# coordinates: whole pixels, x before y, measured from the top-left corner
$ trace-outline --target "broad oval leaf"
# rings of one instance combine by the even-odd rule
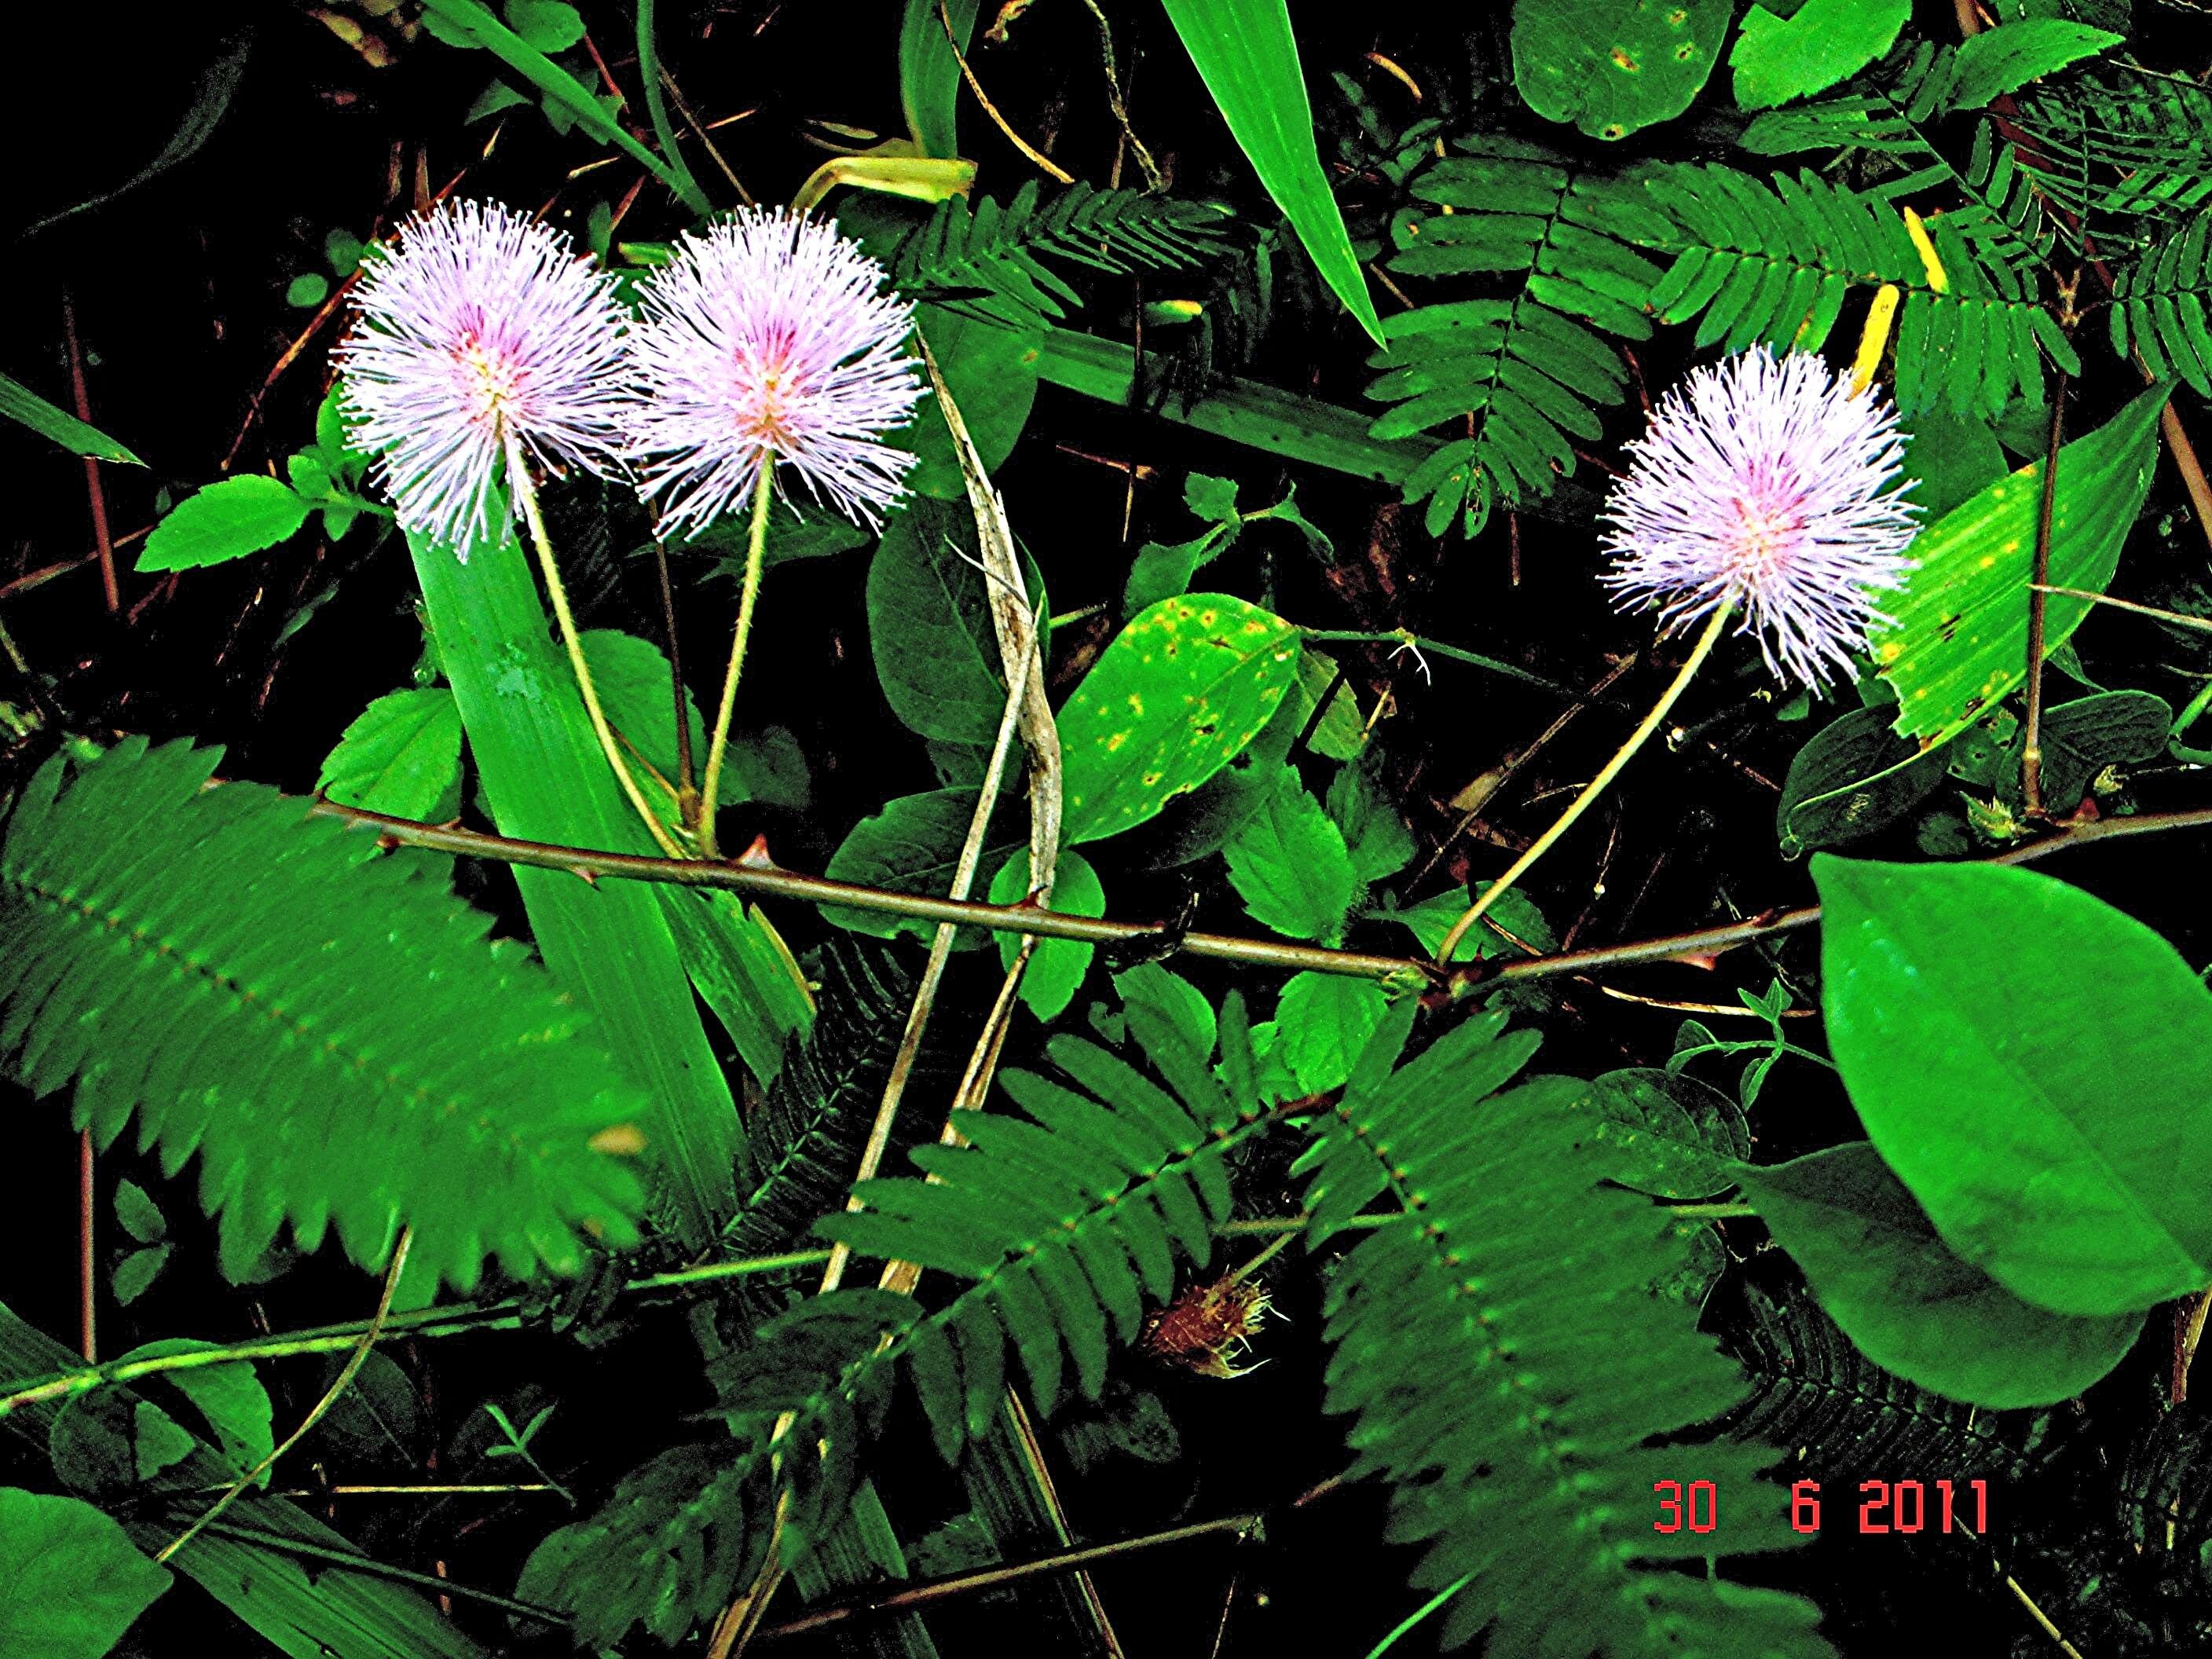
[[[829,861],[823,873],[832,880],[939,897],[948,896],[977,799],[974,788],[951,788],[896,797],[848,834]],[[938,923],[891,914],[824,905],[823,916],[840,927],[885,939],[905,933],[927,939],[933,936]],[[978,880],[1004,862],[1022,842],[1019,833],[994,823],[977,860]],[[978,946],[985,941],[975,930],[962,928],[955,937],[961,947]]]
[[[115,1519],[78,1498],[42,1495],[12,1487],[0,1489],[0,1650],[13,1659],[103,1659],[171,1582],[170,1571],[143,1555]]]
[[[1530,107],[1547,120],[1572,124],[1591,137],[1613,140],[1682,113],[1702,88],[1713,69],[1734,9],[1728,0],[1518,0],[1512,16],[1511,46],[1516,88]]]
[[[1634,1190],[1675,1201],[1709,1198],[1726,1189],[1736,1179],[1734,1165],[1750,1153],[1750,1133],[1742,1110],[1733,1098],[1698,1079],[1654,1067],[1632,1067],[1603,1073],[1587,1086],[1584,1100],[1603,1121],[1594,1139],[1608,1149],[1607,1178]]]
[[[1945,756],[1936,750],[1922,750],[1892,730],[1893,711],[1885,706],[1851,710],[1821,729],[1796,753],[1786,775],[1777,815],[1778,838],[1784,855],[1794,858],[1813,848],[1838,846],[1876,833],[1901,819],[1940,785],[1945,771]]]
[[[398,690],[377,699],[349,726],[323,763],[316,787],[334,802],[404,818],[439,821],[452,817],[459,809],[462,725],[452,692],[442,688]]]
[[[2022,1298],[2052,1312],[2093,1317],[2135,1311],[2212,1282],[2212,1211],[2203,1200],[2212,1176],[2212,996],[2175,950],[2147,927],[2093,896],[2039,872],[1987,865],[1915,866],[1850,861],[1820,854],[1812,866],[1823,900],[1823,1002],[1832,1052],[1870,1139],[1955,1253]]]
[[[208,485],[182,501],[155,526],[135,566],[142,573],[205,567],[250,555],[286,540],[304,525],[312,506],[285,483],[260,474],[245,474]]]
[[[975,534],[972,514],[917,498],[888,524],[870,564],[865,591],[871,644],[878,681],[893,711],[908,728],[931,740],[988,745],[994,740],[1008,699],[1004,664],[989,609],[988,580],[975,554]],[[1033,611],[1044,615],[1044,588],[1032,562],[1024,561]]]
[[[2077,1395],[2110,1371],[2127,1352],[2145,1321],[2141,1310],[2095,1317],[2073,1317],[2033,1307],[1953,1253],[1869,1142],[1854,1142],[1765,1169],[1741,1165],[1734,1170],[1777,1240],[1799,1262],[1820,1304],[1870,1359],[1929,1390],[1976,1405],[1996,1409],[2052,1404]]]
[[[1917,564],[1901,592],[1884,604],[1895,623],[1870,640],[1878,669],[1899,695],[1895,729],[1929,748],[1956,734],[2025,678],[2029,582],[2034,562],[2044,463],[2039,460],[2000,480],[1920,532],[1910,551]],[[2101,592],[2112,577],[2122,542],[2143,502],[2156,453],[2158,421],[2170,388],[2160,385],[2143,393],[2100,429],[2061,447],[2051,545],[2050,586]],[[2066,640],[2092,608],[2092,602],[2053,593],[2045,597],[2045,655]]]
[[[1042,937],[1037,940],[1020,988],[1021,998],[1042,1020],[1049,1021],[1064,1012],[1079,988],[1096,951],[1092,943]],[[1071,848],[1057,854],[1053,891],[1048,909],[1066,915],[1096,918],[1105,914],[1105,896],[1096,872],[1087,860]],[[1025,846],[1016,850],[994,877],[988,896],[992,903],[1021,903],[1030,893],[1030,851]],[[1002,963],[1010,969],[1020,949],[1021,935],[1003,932],[996,935]]]
[[[1294,625],[1231,595],[1201,594],[1163,600],[1129,623],[1095,664],[1057,717],[1066,766],[1064,839],[1073,845],[1121,833],[1154,817],[1172,799],[1204,784],[1253,741],[1273,714],[1296,678],[1300,646]]]

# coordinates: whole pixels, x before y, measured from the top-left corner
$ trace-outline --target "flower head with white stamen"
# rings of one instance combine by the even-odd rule
[[[664,531],[693,536],[750,496],[763,467],[787,462],[814,493],[854,520],[872,526],[899,497],[913,456],[878,441],[882,432],[908,423],[921,393],[918,362],[900,349],[912,325],[912,306],[884,290],[884,268],[824,223],[781,210],[747,210],[681,244],[672,260],[644,284],[631,353],[637,398],[629,411],[629,453]]]
[[[1756,632],[1768,667],[1778,676],[1818,687],[1836,672],[1849,677],[1874,625],[1889,621],[1876,608],[1873,590],[1899,588],[1914,562],[1903,556],[1917,533],[1916,505],[1903,499],[1903,442],[1893,407],[1878,393],[1856,394],[1814,354],[1794,354],[1778,362],[1763,344],[1721,365],[1699,368],[1664,399],[1644,435],[1629,445],[1630,469],[1613,487],[1605,516],[1613,565],[1602,577],[1623,605],[1659,609],[1665,628],[1680,627],[1725,605],[1742,612],[1737,633]]]
[[[624,318],[609,278],[574,256],[565,235],[495,204],[466,201],[442,205],[403,225],[394,246],[373,254],[351,297],[356,325],[337,351],[345,406],[364,448],[379,452],[378,475],[404,528],[449,545],[465,561],[471,541],[507,532],[519,481],[510,474],[526,452],[547,466],[576,463],[604,474],[618,471]],[[491,521],[494,485],[507,483],[511,501],[498,523]]]

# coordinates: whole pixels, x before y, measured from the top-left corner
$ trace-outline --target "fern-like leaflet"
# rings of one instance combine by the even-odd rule
[[[1719,1415],[1744,1392],[1740,1373],[1696,1332],[1692,1313],[1646,1289],[1664,1259],[1662,1221],[1644,1198],[1599,1182],[1603,1159],[1575,1137],[1571,1107],[1583,1084],[1541,1079],[1498,1094],[1534,1051],[1534,1034],[1504,1035],[1502,1012],[1469,1018],[1395,1073],[1389,1069],[1411,1021],[1395,1010],[1376,1036],[1307,1158],[1311,1243],[1322,1243],[1378,1198],[1406,1213],[1371,1231],[1341,1262],[1326,1300],[1329,1411],[1352,1416],[1353,1474],[1381,1474],[1394,1487],[1390,1539],[1425,1547],[1412,1586],[1448,1596],[1439,1641],[1449,1648],[1487,1631],[1489,1659],[1538,1654],[1827,1655],[1808,1601],[1674,1569],[1674,1562],[1791,1544],[1784,1494],[1759,1480],[1778,1454],[1739,1444],[1668,1448],[1662,1438]],[[1730,1511],[1717,1534],[1655,1530],[1656,1484],[1711,1480]]]
[[[2154,378],[2176,377],[2184,380],[2202,396],[2212,398],[2212,326],[2208,326],[2208,308],[2212,301],[2212,209],[2192,218],[2185,229],[2151,247],[2136,263],[2117,270],[2109,318],[2112,345],[2124,355],[2135,350]]]
[[[588,1036],[588,1022],[515,942],[485,943],[492,918],[454,898],[427,863],[377,856],[374,843],[262,785],[208,782],[222,751],[131,738],[74,769],[58,754],[27,783],[0,843],[0,1051],[15,1077],[41,1095],[76,1083],[75,1121],[104,1146],[137,1114],[142,1146],[158,1144],[169,1175],[199,1153],[201,1203],[221,1218],[221,1260],[234,1277],[249,1271],[287,1220],[302,1249],[316,1249],[331,1226],[357,1263],[380,1268],[404,1224],[415,1228],[412,1260],[468,1290],[490,1253],[513,1274],[576,1267],[583,1224],[617,1246],[634,1242],[641,1185],[627,1163],[594,1150],[595,1138],[634,1143],[643,1097]]]
[[[1396,405],[1373,422],[1372,436],[1389,441],[1439,427],[1465,428],[1415,470],[1404,484],[1406,501],[1428,501],[1427,529],[1439,535],[1463,512],[1468,535],[1486,519],[1492,488],[1510,503],[1550,492],[1554,476],[1574,471],[1571,439],[1595,440],[1602,434],[1595,410],[1621,401],[1627,379],[1617,350],[1596,331],[1640,341],[1652,331],[1643,304],[1664,270],[1620,238],[1640,204],[1604,179],[1591,179],[1556,153],[1498,136],[1468,141],[1413,179],[1411,193],[1442,211],[1399,216],[1391,270],[1410,276],[1508,276],[1508,293],[1423,306],[1387,322],[1388,347],[1370,360],[1382,373],[1368,387],[1369,398]],[[1646,233],[1662,234],[1666,225],[1647,214]]]
[[[994,322],[1018,326],[1060,319],[1082,302],[1076,290],[1042,261],[1049,258],[1109,273],[1189,267],[1225,250],[1226,210],[1199,204],[1075,184],[1045,202],[1036,181],[1030,181],[1005,205],[986,197],[971,207],[960,197],[948,198],[902,240],[890,263],[893,281],[901,289]]]
[[[1741,1317],[1732,1320],[1723,1345],[1745,1366],[1753,1390],[1725,1420],[1730,1436],[1793,1448],[1805,1478],[1843,1479],[1876,1470],[1928,1471],[1952,1480],[1989,1474],[2017,1483],[2039,1460],[2051,1413],[2039,1411],[1987,1412],[1937,1396],[1887,1371],[1863,1356],[1817,1304],[1800,1294],[1772,1301],[1753,1287],[1743,1287]]]
[[[1646,187],[1674,224],[1668,236],[1643,245],[1675,260],[1650,302],[1662,321],[1699,320],[1694,343],[1738,351],[1762,340],[1778,349],[1815,349],[1826,339],[1851,289],[1893,283],[1902,290],[1892,394],[1908,418],[1946,398],[1956,411],[1996,413],[2016,394],[2038,407],[2045,402],[2041,355],[2070,374],[2080,373],[2079,358],[2018,267],[1978,260],[1965,236],[1938,218],[1929,228],[1946,275],[1946,286],[1936,287],[1898,211],[1873,196],[1838,186],[1808,170],[1765,183],[1722,165],[1674,164],[1652,168]]]
[[[866,1207],[825,1218],[816,1230],[868,1255],[914,1261],[959,1284],[938,1309],[878,1289],[842,1289],[778,1314],[715,1368],[719,1409],[735,1437],[705,1449],[678,1449],[626,1483],[608,1509],[549,1538],[539,1556],[573,1568],[595,1537],[605,1546],[603,1565],[590,1571],[535,1571],[526,1581],[577,1611],[591,1602],[595,1631],[611,1640],[635,1624],[665,1630],[662,1609],[678,1604],[702,1617],[735,1582],[707,1582],[708,1569],[752,1571],[775,1534],[792,1563],[842,1524],[865,1476],[861,1456],[880,1431],[901,1373],[911,1379],[940,1452],[950,1462],[999,1421],[1014,1356],[1041,1412],[1061,1399],[1069,1367],[1084,1395],[1096,1400],[1104,1382],[1109,1344],[1133,1344],[1148,1302],[1164,1305],[1176,1292],[1177,1257],[1200,1269],[1213,1259],[1216,1226],[1230,1217],[1229,1155],[1279,1119],[1260,1098],[1241,1000],[1233,996],[1219,1015],[1219,1071],[1164,1017],[1140,1021],[1164,1087],[1114,1053],[1072,1036],[1054,1038],[1047,1050],[1067,1081],[1012,1071],[1002,1080],[1024,1115],[982,1111],[963,1119],[969,1146],[921,1147],[913,1160],[938,1179],[883,1178],[854,1187]],[[717,1472],[684,1502],[665,1478],[672,1468],[698,1470],[701,1457]]]

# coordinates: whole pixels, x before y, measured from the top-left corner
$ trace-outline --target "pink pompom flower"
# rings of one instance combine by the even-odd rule
[[[1699,368],[1662,401],[1644,436],[1626,446],[1632,464],[1608,495],[1607,549],[1614,561],[1602,578],[1624,607],[1656,608],[1670,630],[1730,605],[1743,613],[1736,633],[1757,632],[1766,665],[1778,677],[1819,687],[1834,672],[1850,678],[1874,625],[1889,621],[1875,607],[1874,590],[1899,588],[1914,563],[1904,556],[1917,532],[1916,505],[1903,499],[1903,441],[1893,407],[1878,393],[1857,393],[1813,353],[1776,359],[1763,343],[1723,364]]]
[[[631,349],[635,399],[629,407],[628,453],[664,531],[694,535],[751,495],[763,466],[789,463],[817,497],[872,527],[899,498],[912,456],[878,441],[879,434],[908,422],[921,393],[917,362],[899,349],[912,326],[911,305],[884,289],[884,269],[825,224],[783,210],[748,210],[681,243],[672,259],[644,284]]]
[[[378,475],[404,528],[450,546],[465,561],[470,542],[510,527],[514,494],[531,483],[511,476],[520,447],[548,467],[574,462],[605,474],[618,471],[624,316],[607,277],[573,255],[565,235],[497,204],[465,201],[444,204],[403,225],[392,246],[373,254],[352,296],[356,324],[337,352],[346,409],[363,447],[379,452]],[[511,492],[506,514],[492,523],[494,485],[503,479]]]

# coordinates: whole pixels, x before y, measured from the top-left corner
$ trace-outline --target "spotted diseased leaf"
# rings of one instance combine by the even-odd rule
[[[1681,113],[1696,96],[1711,72],[1733,9],[1728,0],[1520,0],[1514,9],[1511,44],[1516,87],[1531,108],[1548,120],[1572,123],[1589,136],[1614,140]]]
[[[2034,564],[2044,463],[2039,460],[2002,479],[1921,532],[1909,552],[1918,566],[1885,607],[1895,623],[1870,641],[1879,671],[1899,692],[1896,731],[1929,749],[1957,734],[2025,678],[2029,582]],[[2145,500],[2156,454],[2158,421],[2170,388],[2160,385],[2143,392],[2099,429],[2062,447],[2051,539],[2050,585],[2100,593],[2112,579],[2123,540]],[[2045,655],[2067,640],[2092,608],[2092,601],[2053,593],[2045,597]]]
[[[1253,741],[1273,714],[1296,678],[1300,646],[1294,626],[1242,599],[1218,593],[1164,599],[1133,620],[1100,657],[1057,717],[1066,763],[1064,839],[1073,845],[1118,834],[1154,817],[1170,800],[1204,784]]]

